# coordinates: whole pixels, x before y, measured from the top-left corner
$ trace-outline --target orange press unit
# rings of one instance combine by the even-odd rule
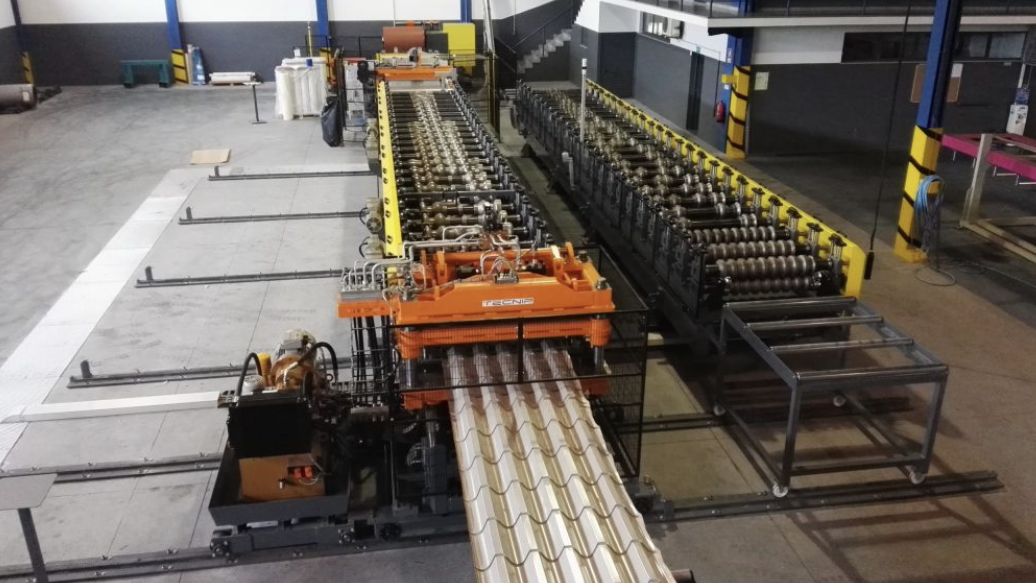
[[[409,259],[372,262],[356,266],[344,279],[338,305],[339,316],[360,324],[371,323],[377,318],[383,320],[398,361],[399,383],[404,392],[404,404],[408,410],[447,401],[446,390],[415,391],[426,384],[419,362],[430,348],[480,344],[497,346],[562,338],[583,340],[593,348],[595,363],[603,368],[603,351],[611,334],[607,315],[615,310],[610,287],[585,254],[576,254],[571,244],[528,250],[502,242],[501,237],[485,236],[441,242],[452,251],[428,243],[409,245]]]

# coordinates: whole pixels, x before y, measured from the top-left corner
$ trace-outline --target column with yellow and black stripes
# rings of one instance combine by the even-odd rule
[[[190,73],[187,67],[187,58],[181,34],[181,27],[178,12],[177,0],[165,0],[167,17],[167,25],[168,37],[171,53],[171,60],[173,76],[177,83],[186,84],[190,84]]]
[[[729,79],[730,90],[729,111],[727,118],[725,152],[727,157],[735,159],[742,159],[746,157],[746,144],[748,109],[751,80],[750,68],[746,66],[734,66],[732,75]]]
[[[27,32],[22,22],[19,7],[18,0],[10,0],[10,3],[16,29],[16,34],[19,47],[24,79],[26,83],[35,85],[36,81],[36,77],[31,56],[29,50],[29,41]]]
[[[927,57],[923,90],[912,140],[894,247],[895,256],[909,262],[920,262],[926,258],[920,248],[919,235],[915,218],[914,205],[920,184],[928,176],[935,173],[941,144],[943,113],[951,73],[954,48],[960,24],[962,5],[961,0],[937,0]],[[929,196],[940,196],[937,183],[929,192]]]
[[[727,51],[722,68],[722,80],[724,87],[722,99],[727,111],[725,118],[725,153],[728,158],[741,159],[746,158],[747,144],[749,100],[751,85],[751,72],[750,68],[752,37],[751,28],[729,35],[727,43]],[[747,15],[751,10],[751,2],[747,0],[738,0],[738,15]]]

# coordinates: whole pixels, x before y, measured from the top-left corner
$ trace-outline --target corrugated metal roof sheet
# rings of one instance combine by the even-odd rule
[[[547,382],[453,390],[451,414],[477,578],[481,582],[627,582],[674,581],[628,495],[578,382]],[[514,356],[502,350],[493,356],[476,347],[471,355],[451,350],[449,368],[455,382],[513,379]],[[575,376],[567,354],[544,344],[541,352],[526,351],[526,368],[555,378]]]

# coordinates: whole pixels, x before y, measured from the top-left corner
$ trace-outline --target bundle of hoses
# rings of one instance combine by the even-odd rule
[[[934,248],[938,248],[940,223],[940,213],[942,202],[942,196],[936,195],[930,199],[929,192],[932,186],[937,183],[941,183],[942,179],[936,175],[930,175],[921,181],[916,194],[914,203],[915,219],[919,235],[920,249],[927,254]]]

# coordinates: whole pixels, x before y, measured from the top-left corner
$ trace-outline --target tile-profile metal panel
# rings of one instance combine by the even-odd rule
[[[513,581],[538,582],[623,582],[674,581],[671,574],[628,495],[578,381],[505,384],[452,391],[451,415],[477,579],[482,583]],[[452,352],[450,370],[481,378],[513,379],[514,355],[489,356],[476,350],[471,357]],[[544,344],[542,352],[526,352],[526,367],[548,370],[559,378],[574,376],[568,354]]]

